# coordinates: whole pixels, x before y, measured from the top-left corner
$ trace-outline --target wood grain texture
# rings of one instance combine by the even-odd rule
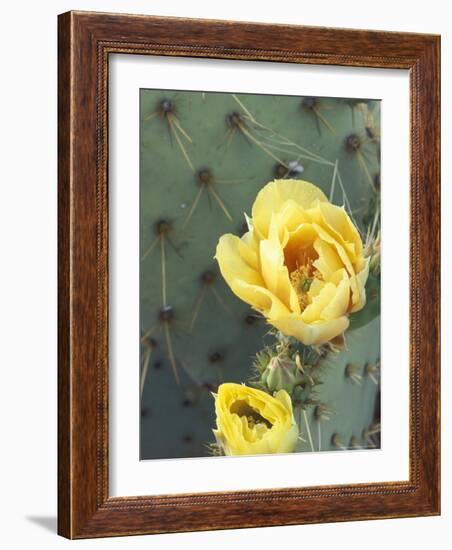
[[[59,204],[59,350],[59,433],[59,486],[58,533],[70,538],[234,528],[438,514],[440,506],[439,389],[440,244],[439,83],[440,40],[438,36],[414,34],[153,17],[129,15],[70,12],[59,16]],[[108,497],[108,58],[113,53],[201,57],[409,69],[410,75],[411,131],[410,312],[410,480],[406,482],[183,495],[167,495],[148,497]]]
[[[70,163],[71,153],[70,137],[71,131],[70,113],[71,109],[70,54],[70,33],[64,33],[60,32],[58,36],[58,87],[59,91],[58,98],[58,259],[58,435],[58,503],[59,509],[58,520],[59,532],[71,533],[70,514],[60,512],[71,509],[71,469],[70,446],[71,433],[70,384],[71,361],[70,356],[70,303],[71,299],[69,270],[70,266],[70,225],[71,221],[70,206],[70,191],[69,187],[71,179]],[[60,23],[67,25],[70,15],[61,16]]]

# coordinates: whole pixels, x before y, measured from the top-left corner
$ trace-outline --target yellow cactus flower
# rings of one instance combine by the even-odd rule
[[[249,231],[240,238],[231,234],[222,235],[217,245],[216,256],[222,275],[233,292],[240,298],[262,314],[269,323],[286,335],[294,337],[306,345],[318,345],[326,343],[343,334],[349,325],[348,315],[363,308],[366,301],[365,287],[369,270],[369,258],[364,258],[362,241],[358,232],[344,208],[331,204],[320,189],[307,181],[286,179],[270,182],[258,194],[252,208],[252,218],[247,218]]]
[[[289,453],[294,451],[298,436],[298,427],[294,419],[291,400],[287,392],[283,390],[278,391],[274,397],[262,391],[239,384],[229,383],[224,383],[219,386],[215,399],[217,429],[213,431],[217,442],[224,454],[229,456],[283,453]]]

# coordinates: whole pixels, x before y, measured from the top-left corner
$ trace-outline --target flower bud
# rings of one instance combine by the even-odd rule
[[[296,365],[295,361],[287,357],[281,356],[276,356],[271,358],[262,376],[261,380],[271,392],[278,391],[282,389],[291,394],[295,388],[301,384],[304,380],[303,374]]]
[[[372,256],[370,261],[369,268],[370,272],[375,275],[378,275],[380,271],[380,261],[381,257],[380,256],[380,252],[377,252]]]
[[[381,250],[381,238],[379,232],[373,241],[367,248],[368,255],[370,256],[369,270],[373,275],[377,276],[380,272]]]

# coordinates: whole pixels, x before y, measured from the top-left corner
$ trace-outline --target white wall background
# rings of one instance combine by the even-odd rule
[[[450,102],[452,71],[452,17],[448,10],[449,2],[438,0],[402,2],[393,1],[321,0],[312,3],[287,0],[266,3],[262,0],[215,2],[203,0],[154,0],[150,2],[134,0],[113,0],[25,2],[16,0],[2,5],[0,33],[2,63],[0,90],[0,178],[2,194],[0,200],[0,417],[1,421],[0,472],[0,539],[3,548],[66,548],[73,544],[91,549],[110,547],[145,548],[222,548],[255,546],[262,549],[290,545],[306,548],[364,548],[368,550],[403,545],[413,550],[428,547],[449,548],[452,534],[452,444],[452,408],[448,398],[452,388],[452,374],[448,359],[452,351],[450,314],[451,296],[447,283],[452,254],[447,244],[452,235],[452,213],[451,166],[445,154],[451,150],[451,106]],[[330,26],[442,33],[443,130],[443,279],[445,283],[443,291],[443,517],[200,533],[98,540],[72,543],[56,536],[56,139],[56,47],[57,13],[77,9]]]

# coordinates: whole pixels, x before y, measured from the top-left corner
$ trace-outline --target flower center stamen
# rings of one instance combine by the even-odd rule
[[[246,418],[249,428],[252,429],[256,426],[260,424],[264,424],[267,428],[271,428],[272,426],[271,422],[264,417],[255,409],[251,406],[244,400],[236,400],[230,408],[230,413],[236,414],[240,417]]]
[[[310,304],[311,300],[308,294],[314,279],[321,279],[321,274],[313,265],[313,259],[308,259],[306,263],[300,266],[290,273],[290,277],[291,283],[297,295],[301,311],[303,312],[306,307]]]

